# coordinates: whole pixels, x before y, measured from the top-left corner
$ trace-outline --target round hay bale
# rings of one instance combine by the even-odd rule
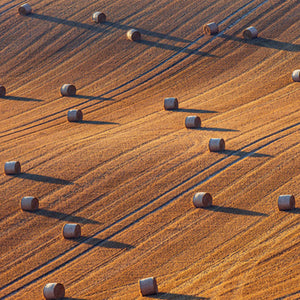
[[[48,300],[53,299],[59,299],[64,298],[65,294],[65,289],[62,283],[48,283],[44,286],[43,293],[44,297]]]
[[[171,98],[165,98],[164,101],[164,109],[167,110],[171,110],[178,109],[178,102],[177,98],[173,97],[169,97]]]
[[[37,198],[30,196],[26,196],[22,198],[21,203],[21,209],[27,211],[33,211],[38,209],[39,207],[39,200]]]
[[[139,280],[139,282],[140,292],[142,296],[153,295],[158,293],[158,288],[157,284],[156,279],[155,277],[151,277],[147,278]]]
[[[187,116],[185,120],[185,124],[186,128],[200,128],[201,126],[201,120],[199,116]]]
[[[5,174],[9,175],[13,175],[18,174],[21,172],[21,166],[19,162],[20,161],[8,161],[10,162],[6,162],[4,168]]]
[[[210,193],[204,192],[197,192],[193,197],[193,203],[196,208],[204,208],[208,207],[212,205],[212,197]]]
[[[70,84],[64,84],[61,88],[61,95],[64,96],[72,96],[76,95],[76,87],[74,85]]]
[[[0,85],[0,97],[4,97],[6,94],[6,88],[2,85]]]
[[[243,37],[246,39],[253,39],[257,37],[258,33],[257,29],[255,27],[251,26],[247,28],[243,31]]]
[[[295,208],[295,197],[292,195],[280,195],[278,199],[278,206],[279,210],[290,210]]]
[[[83,114],[81,110],[79,109],[73,109],[68,111],[67,118],[69,122],[78,122],[82,121],[83,117]]]
[[[294,70],[292,74],[292,77],[293,81],[298,82],[300,82],[300,70]]]
[[[81,235],[81,226],[79,224],[69,223],[70,224],[65,224],[63,228],[63,234],[64,238],[68,239],[71,238],[79,238]]]
[[[137,41],[141,40],[141,34],[138,30],[134,29],[131,29],[127,31],[127,38],[132,41]]]
[[[224,151],[225,147],[225,142],[223,138],[211,138],[209,141],[209,150],[212,152],[217,152]]]
[[[27,15],[31,13],[32,11],[32,9],[29,3],[24,3],[26,4],[21,5],[18,10],[18,11],[20,15]]]
[[[205,24],[203,27],[203,30],[206,35],[210,35],[217,34],[219,31],[218,25],[214,22],[210,22],[212,23]]]
[[[104,23],[106,20],[106,15],[102,12],[94,12],[92,16],[92,20],[96,23]]]

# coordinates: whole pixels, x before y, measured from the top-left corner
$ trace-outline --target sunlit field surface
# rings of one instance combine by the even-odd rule
[[[300,67],[300,4],[298,0],[211,0],[203,1],[181,0],[105,1],[31,0],[32,14],[20,16],[17,11],[22,1],[0,0],[0,84],[6,86],[6,96],[0,98],[0,197],[0,299],[43,299],[43,288],[47,282],[59,282],[65,285],[66,299],[80,300],[123,299],[300,299],[300,293],[300,130],[300,83],[292,80],[292,72]],[[156,276],[159,293],[147,298],[140,295],[138,279]],[[199,191],[210,192],[214,204],[208,208],[194,208],[192,196]],[[278,196],[292,193],[296,200],[296,209],[280,212],[277,204]],[[62,228],[67,223],[81,224],[81,237],[77,239],[63,239]],[[20,203],[25,195],[39,198],[39,209],[31,212],[21,210]],[[4,175],[4,163],[13,160],[21,162],[22,172],[18,175]],[[208,145],[210,138],[224,138],[226,145],[224,152],[209,152]],[[185,117],[198,115],[203,123],[200,129],[186,129]],[[75,108],[83,111],[83,122],[67,122],[67,111]],[[65,83],[76,85],[77,93],[72,97],[61,97],[60,88]],[[202,26],[209,22],[217,22],[220,32],[215,35],[204,35]],[[164,110],[165,97],[178,97],[179,110]],[[258,39],[245,40],[242,33],[249,25],[258,29]],[[142,37],[138,43],[128,40],[125,33],[132,28],[138,29]],[[104,24],[95,24],[91,18],[95,11],[103,11],[107,18]]]

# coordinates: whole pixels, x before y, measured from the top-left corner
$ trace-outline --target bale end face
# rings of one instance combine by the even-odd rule
[[[24,16],[30,14],[32,11],[31,6],[27,3],[22,5],[21,5],[18,10],[19,14]]]
[[[214,22],[210,22],[212,23],[205,24],[203,27],[204,34],[209,35],[213,35],[218,33],[219,31],[218,25]]]
[[[70,84],[64,84],[61,88],[61,95],[64,96],[72,96],[76,95],[76,87],[74,85]]]
[[[294,82],[300,82],[300,70],[294,70],[292,74],[292,78]]]
[[[291,210],[295,208],[295,197],[292,195],[280,195],[278,199],[278,206],[279,210]]]
[[[185,124],[186,128],[200,128],[201,126],[201,120],[199,116],[187,116],[185,120]]]
[[[45,285],[43,290],[43,294],[45,298],[45,299],[49,300],[54,299],[59,299],[64,298],[65,294],[65,289],[62,283],[49,283]]]
[[[67,116],[68,121],[71,122],[81,122],[83,118],[83,114],[81,110],[79,109],[72,109],[74,110],[69,110]]]
[[[131,30],[127,31],[127,38],[132,41],[140,41],[141,39],[141,34],[138,30],[134,29],[129,29]]]
[[[21,203],[21,209],[25,211],[33,211],[38,209],[39,207],[39,200],[37,198],[30,196],[26,196],[22,198]]]
[[[225,143],[224,139],[220,138],[212,138],[211,140],[210,138],[209,145],[209,150],[212,152],[220,152],[225,150]]]
[[[244,38],[249,40],[252,39],[256,38],[258,36],[258,32],[256,28],[252,26],[247,28],[243,31],[243,36]]]
[[[63,228],[63,234],[64,238],[69,239],[75,238],[79,238],[81,235],[81,226],[78,224],[68,223],[70,224],[65,224]]]
[[[6,94],[6,88],[2,85],[0,85],[0,97],[4,97]]]
[[[173,97],[169,97],[171,98],[165,98],[164,101],[164,109],[167,110],[174,110],[178,109],[178,102],[177,98]]]
[[[21,173],[21,166],[19,162],[17,161],[9,161],[11,162],[6,162],[4,167],[4,171],[6,175],[16,175],[20,173]]]
[[[193,203],[196,208],[204,208],[208,207],[212,205],[212,197],[210,193],[202,192],[197,192],[193,197]]]
[[[95,23],[105,23],[106,21],[106,15],[102,12],[95,12],[94,14],[93,12],[92,19]]]
[[[155,277],[150,277],[148,278],[147,278],[139,280],[140,292],[142,296],[153,295],[158,293],[158,288],[157,284],[156,279]]]

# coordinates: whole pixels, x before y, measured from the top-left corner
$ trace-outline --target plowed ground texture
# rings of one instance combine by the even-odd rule
[[[0,299],[44,299],[43,288],[48,282],[59,282],[65,286],[67,300],[96,299],[300,299],[300,143],[300,83],[292,80],[292,71],[300,68],[300,4],[298,0],[210,0],[206,1],[176,0],[111,1],[31,0],[32,13],[23,17],[17,13],[22,1],[0,0],[0,84],[6,87],[6,95],[0,98],[0,194]],[[148,277],[156,277],[159,294],[141,297],[138,280]],[[194,208],[191,197],[197,192],[209,192],[213,198],[213,206],[206,208]],[[278,209],[278,196],[292,193],[297,201],[295,209],[283,212]],[[81,237],[77,239],[63,239],[62,228],[67,223],[81,224]],[[21,211],[20,203],[25,195],[39,198],[39,210]],[[4,164],[8,161],[20,161],[22,169],[20,175],[4,175]],[[226,146],[224,152],[209,152],[208,145],[210,138],[224,138]],[[201,128],[189,129],[185,128],[185,118],[191,115],[200,116],[202,123]],[[177,97],[180,109],[171,111],[164,110],[163,102],[165,97]],[[67,122],[67,112],[71,109],[82,109],[83,122]],[[61,97],[60,88],[65,83],[76,85],[77,93],[72,97]],[[203,24],[217,22],[220,33],[211,36],[203,34]],[[258,29],[258,38],[245,41],[242,32],[250,25]],[[141,42],[132,42],[126,38],[126,32],[133,27],[141,32]],[[108,19],[102,24],[93,23],[91,16],[96,11],[103,11]]]

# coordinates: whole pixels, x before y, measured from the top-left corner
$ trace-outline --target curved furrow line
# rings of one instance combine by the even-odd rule
[[[88,24],[83,24],[84,26],[93,28],[93,30],[97,33],[102,33],[107,32],[112,30],[110,29],[115,29],[113,32],[117,31],[119,29],[112,27],[114,26],[109,26],[105,29],[98,28]],[[134,13],[130,14],[132,15],[127,16],[124,18],[119,20],[118,22],[120,23],[136,14]],[[170,34],[171,34],[178,29],[179,25],[169,32],[167,33]],[[145,49],[139,52],[140,55],[149,49]],[[151,4],[156,1],[154,0],[146,6],[147,8],[147,6],[151,7]],[[88,57],[86,57],[85,60],[80,59],[82,60],[80,60],[81,65]],[[77,54],[82,50],[80,48],[73,56]],[[130,28],[130,26],[124,25],[120,25],[122,28],[122,26]],[[163,39],[164,34],[162,34],[158,36]],[[192,16],[193,19],[196,15],[197,16],[198,13],[196,13]],[[39,87],[43,85],[44,84],[40,83]],[[55,99],[52,103],[58,100],[59,99]],[[65,21],[71,23],[74,21]],[[77,14],[79,12],[76,12],[73,16]],[[55,73],[55,77],[56,76],[59,74]],[[65,70],[64,70],[60,72],[65,72]],[[34,88],[36,89],[36,85]],[[51,18],[51,16],[48,17]],[[84,42],[87,43],[87,41]],[[98,96],[95,97],[98,98]],[[26,125],[27,124],[23,125],[26,126]]]
[[[96,169],[116,159],[118,156],[117,157],[113,157],[110,159],[105,161],[100,164],[93,167],[88,170],[83,174],[82,174],[75,180],[79,180],[82,176],[83,177],[89,173],[94,171]],[[82,208],[72,212],[73,214],[81,211],[86,207],[90,207],[88,206],[93,205],[94,202],[98,200],[98,198],[96,198],[94,199],[88,203]],[[166,134],[166,135],[159,137],[159,139],[151,140],[152,141],[147,141],[144,143],[138,146],[138,148],[141,148],[150,143],[154,142],[162,138],[164,138],[170,134]],[[42,196],[44,197],[49,196],[56,193],[59,190],[64,189],[60,187],[57,189],[56,189],[45,195]],[[137,149],[135,148],[131,148],[133,149],[129,149],[125,152],[123,152],[120,154],[121,156],[129,154],[131,151],[135,151]],[[16,214],[18,213],[16,212],[8,216],[12,217]],[[293,113],[296,114],[296,115],[294,118],[297,119],[297,110]],[[292,115],[289,117],[293,118],[293,116]],[[283,98],[286,95],[282,95]],[[14,179],[12,178],[8,179],[10,180]],[[59,154],[55,155],[58,156],[59,156]],[[286,121],[282,121],[283,123]],[[245,133],[249,132],[247,131],[248,132],[243,132]],[[175,132],[171,133],[172,134],[175,134],[173,133]],[[192,158],[189,159],[193,159],[193,156]],[[105,196],[104,194],[103,197]]]
[[[80,23],[75,21],[69,20],[59,19],[59,18],[46,15],[42,18],[43,15],[36,14],[33,6],[33,14],[23,17],[32,20],[36,18],[44,21],[48,21],[53,25],[50,30],[48,28],[47,32],[48,34],[57,29],[55,27],[62,25],[62,26],[67,25],[64,27],[69,28],[65,31],[63,30],[55,35],[56,39],[60,36],[64,34],[68,34],[68,32],[74,29],[75,25],[79,25]],[[108,32],[109,30],[114,32],[118,30],[112,27],[102,28],[86,23],[82,23],[82,28],[85,29],[89,29],[95,33],[95,34]],[[81,9],[76,11],[72,14],[68,16],[68,19],[73,18],[84,11]],[[88,10],[89,7],[94,6],[95,2],[93,3],[89,3],[89,5],[84,7],[84,10]],[[133,12],[132,14],[123,19],[119,20],[121,22],[131,16],[135,14]],[[146,7],[150,5],[155,1],[153,0],[152,2],[146,5]],[[88,37],[85,43],[91,38],[94,36],[90,36],[92,37]],[[17,65],[14,65],[11,70],[15,69]],[[80,35],[87,33],[85,32],[81,32]],[[19,62],[19,65],[22,65],[23,62]],[[50,20],[54,20],[52,24]],[[74,39],[78,38],[78,34]],[[22,48],[19,52],[23,52]],[[8,59],[5,63],[9,63]],[[52,2],[46,5],[49,6]],[[34,44],[31,41],[30,45]],[[40,51],[44,48],[39,48]],[[46,33],[44,32],[41,34],[43,35]],[[79,52],[82,50],[80,49],[77,51]],[[47,43],[45,46],[49,46]],[[39,39],[35,39],[35,41]],[[41,82],[41,86],[43,85]],[[13,59],[14,57],[10,58]],[[50,18],[48,19],[45,18]]]
[[[92,100],[94,98],[89,99],[89,100],[84,102],[81,104],[79,105],[81,105],[88,102]],[[91,104],[93,105],[89,105],[85,107],[85,109],[95,105],[96,104]],[[70,107],[70,108],[74,108],[79,106],[77,105],[75,106]],[[53,114],[52,114],[47,117],[50,117],[56,114],[57,113]],[[53,119],[53,121],[58,119],[60,117]],[[42,118],[39,119],[35,121],[38,121],[42,119]],[[59,112],[65,111],[66,110],[63,110]],[[44,124],[48,122],[43,122],[45,123],[41,123]],[[26,128],[29,129],[33,127],[28,127],[30,128]],[[39,125],[35,125],[37,126],[41,125],[40,123]],[[234,25],[229,26],[231,27]],[[261,3],[260,5],[262,5]],[[175,53],[174,55],[176,55]],[[111,105],[110,103],[109,105]],[[104,107],[106,107],[105,105]],[[34,120],[33,122],[35,122]],[[22,131],[21,129],[20,131]]]
[[[261,218],[258,219],[258,220],[252,223],[252,224],[236,234],[224,243],[222,243],[222,247],[230,244],[232,240],[237,239],[241,239],[241,235],[246,235],[249,230],[252,229],[261,222]],[[186,280],[180,284],[176,286],[176,289],[179,288],[184,285],[188,282],[196,281],[199,275],[201,277],[201,273],[208,269],[210,270],[211,266],[202,269],[201,272],[194,274],[194,276],[193,277]],[[206,252],[204,257],[201,258],[204,260],[209,259],[215,252],[216,251],[221,251],[217,249],[213,249],[207,252]],[[260,245],[258,244],[262,242],[257,242],[257,240],[253,240],[251,244],[255,244],[255,246]],[[193,266],[196,266],[200,263],[196,261],[197,262],[192,263],[187,269]],[[247,249],[252,249],[255,247],[250,247],[250,244],[247,244]],[[293,248],[295,247],[299,244],[297,243],[289,247]],[[241,256],[241,253],[238,253],[239,257]],[[243,254],[245,255],[245,249]],[[190,223],[188,226],[190,227]],[[192,223],[195,224],[195,222]],[[178,272],[175,273],[178,274]]]
[[[139,221],[143,219],[152,213],[156,211],[162,207],[160,207],[154,210],[149,213],[148,213],[137,220],[133,222],[126,226],[126,228],[122,228],[120,231],[113,234],[106,239],[108,239],[113,237],[121,232],[134,224]],[[101,266],[102,267],[108,264],[109,263],[111,263],[112,260],[108,260],[110,261],[108,262],[103,263]],[[48,273],[42,276],[41,277],[41,278],[50,274],[51,273],[53,272],[49,271]],[[261,149],[268,145],[264,145],[266,146],[258,147]],[[146,252],[151,252],[152,251],[152,247],[151,249]],[[88,252],[92,249],[88,249],[84,254],[87,252]],[[175,234],[170,237],[171,238],[172,238],[177,234]],[[188,227],[192,226],[193,224],[189,224]],[[54,269],[56,270],[55,271],[60,268],[58,267]],[[62,267],[66,265],[65,262],[62,266]],[[94,268],[97,269],[100,267],[98,266]],[[256,150],[254,150],[252,154],[255,153]],[[251,227],[252,227],[256,224],[252,224]],[[249,229],[249,226],[248,228],[243,231],[245,231]],[[272,142],[272,141],[268,143],[269,144],[273,143]],[[277,140],[281,139],[279,138],[275,139]],[[283,137],[290,135],[288,134]],[[197,219],[197,223],[199,220],[200,219]],[[297,146],[297,143],[294,144]],[[146,255],[148,253],[144,254]],[[114,255],[113,259],[115,257]],[[248,155],[247,156],[248,158]],[[258,221],[259,223],[259,220]],[[104,244],[104,241],[103,242]]]
[[[205,35],[201,35],[201,36],[178,52],[174,54],[170,57],[159,64],[148,70],[140,75],[117,87],[111,90],[100,95],[99,97],[103,97],[108,95],[131,83],[136,81],[141,78],[168,62],[175,57],[182,53],[189,48],[194,45],[202,39]],[[193,54],[189,52],[189,54],[173,63],[169,66],[146,79],[136,85],[125,90],[117,93],[111,97],[115,97],[125,93],[143,84],[148,82],[154,78],[164,73],[188,58]],[[229,29],[238,23],[249,15],[264,4],[270,0],[265,0],[255,7],[221,31],[199,47],[192,51],[198,51],[210,43]],[[253,0],[248,3],[231,14],[218,23],[221,25],[236,14],[242,10],[255,1]]]
[[[213,212],[207,211],[207,213],[200,216],[194,221],[185,222],[184,230],[191,228],[195,228],[195,224],[200,223],[198,222],[210,218],[213,213],[218,211],[222,208],[216,208]],[[257,224],[261,222],[261,217],[265,217],[268,215],[261,214],[260,218],[256,220],[250,225],[245,228],[237,233],[227,241],[225,243],[222,243],[222,246],[229,243],[232,239],[236,238],[240,238],[241,234],[246,233],[252,228],[256,226]],[[168,227],[171,223],[173,224],[178,221],[184,221],[188,213],[189,213],[195,210],[191,208],[191,209],[187,210],[184,215],[181,215],[174,219],[169,224],[167,223],[157,230],[157,234],[160,234],[161,230]],[[143,254],[139,256],[136,260],[132,261],[131,266],[134,264],[139,262],[142,258],[150,255],[156,251],[161,245],[159,244],[155,246],[147,249]],[[169,236],[164,238],[163,242],[167,244],[169,240],[174,241],[177,235],[182,235],[182,231],[179,231]],[[213,248],[212,250],[205,252],[205,256],[202,256],[201,259],[207,258],[212,256],[210,255],[217,249]],[[296,141],[293,145],[287,146],[285,150],[293,151],[293,148],[298,147],[298,143]],[[199,263],[200,262],[196,261],[188,266],[187,268],[186,264],[182,270],[190,269],[190,267]],[[176,289],[187,283],[184,282],[176,285]],[[172,273],[168,273],[168,276],[172,277],[172,275],[176,274],[180,271],[176,270],[178,271]],[[259,165],[250,171],[252,172],[263,166]],[[151,238],[155,239],[156,232],[151,234]],[[213,195],[218,196],[219,194],[225,192],[223,188],[222,191]],[[239,178],[232,183],[234,184],[243,179]],[[291,134],[284,135],[282,138],[289,136]],[[264,177],[268,177],[267,173]],[[198,243],[202,242],[198,239]],[[96,269],[100,268],[98,265]],[[206,239],[206,236],[202,237]],[[277,141],[281,139],[280,137]],[[104,290],[104,292],[108,290]],[[103,265],[100,266],[103,267]],[[203,272],[203,270],[200,271]]]
[[[106,164],[111,162],[117,158],[128,154],[133,151],[134,151],[161,139],[163,139],[168,136],[172,135],[176,132],[170,132],[172,133],[167,133],[149,141],[146,141],[138,146],[138,147],[131,148],[121,153],[116,156],[110,158],[90,168],[83,173],[77,178],[74,181],[74,182],[85,176],[100,167],[105,165]],[[59,190],[56,189],[45,195],[42,196],[44,197],[49,196],[55,193]],[[53,159],[60,156],[63,151],[64,153],[64,149],[63,149],[54,156],[51,158]],[[256,128],[252,128],[251,130],[245,131],[241,134],[245,134],[251,131]],[[2,184],[10,181],[14,179],[9,177],[7,181],[2,182]],[[283,94],[280,98],[284,98],[287,94]],[[16,214],[18,212],[15,212],[8,216],[12,216]],[[297,115],[298,110],[297,110],[292,113]],[[89,205],[93,203],[93,202],[97,200],[95,198]],[[47,163],[48,159],[48,158],[44,160],[44,164],[46,161]],[[40,166],[43,162],[39,162],[38,165]],[[267,125],[269,124],[273,121],[269,121],[271,122],[264,124]],[[73,212],[78,212],[82,210],[78,210]],[[30,170],[26,170],[29,171],[35,167],[33,166]],[[36,158],[40,158],[39,154]],[[234,138],[241,136],[239,135]],[[60,190],[64,187],[60,188],[59,189]],[[230,139],[226,141],[228,142]]]
[[[57,39],[62,36],[67,34],[75,28],[80,27],[89,31],[84,31],[74,37],[72,41],[86,35],[86,33],[93,32],[92,36],[87,36],[83,43],[82,41],[80,47],[76,47],[76,49],[72,49],[72,56],[68,56],[66,60],[62,63],[67,67],[62,69],[61,70],[61,65],[56,66],[50,70],[52,73],[56,70],[53,76],[56,77],[61,74],[66,72],[66,68],[71,68],[69,67],[68,59],[76,57],[84,48],[91,46],[91,43],[97,43],[96,36],[101,33],[101,34],[105,34],[109,32],[112,34],[117,32],[119,29],[112,26],[108,26],[104,28],[91,25],[87,23],[80,23],[75,21],[69,20],[61,20],[59,23],[56,17],[46,15],[42,17],[42,15],[36,14],[33,13],[26,18],[35,18],[44,20],[44,18],[48,18],[50,23],[53,18],[58,25],[67,26],[71,28],[66,31],[58,32],[52,39],[56,36],[56,40]],[[120,20],[117,22],[122,22],[136,14],[133,13]],[[85,58],[80,60],[80,65],[84,64],[85,61],[89,59],[89,56],[85,56]],[[80,10],[69,16],[71,18],[83,12]],[[43,83],[40,82],[41,80],[39,79],[39,86],[34,85],[34,89],[38,88],[43,86]],[[57,25],[53,25],[50,31],[46,32],[48,33],[57,29]],[[42,45],[45,47],[49,47],[49,43],[47,42]],[[151,6],[154,0],[145,7]],[[39,47],[38,51],[43,50],[43,47]],[[48,74],[44,76],[49,80]],[[29,92],[33,89],[27,89],[27,92]],[[12,70],[16,68],[15,64],[12,69]],[[35,77],[31,82],[36,80]],[[18,65],[22,65],[21,61]],[[92,6],[93,4],[89,5]],[[67,42],[70,43],[71,41]]]
[[[130,26],[121,24],[118,26],[122,29],[125,29],[122,27],[125,27],[127,29],[131,28]],[[185,24],[180,24],[182,25],[176,27],[168,33],[168,34],[172,33],[177,30],[180,26],[184,25]],[[192,19],[198,15],[199,13],[196,12],[196,13],[191,16],[191,20]],[[165,38],[163,34],[158,34],[158,37],[163,39]],[[143,50],[139,53],[143,53],[149,49],[144,49],[146,50]],[[93,27],[87,24],[86,24],[87,27]],[[130,16],[128,16],[125,18],[123,19],[128,19]],[[210,6],[213,6],[213,3],[210,3]],[[144,30],[142,28],[141,30],[142,34]],[[134,15],[136,14],[134,12],[131,16]],[[150,6],[151,6],[151,3],[147,5]],[[188,9],[188,5],[187,7],[184,9]],[[123,21],[121,20],[120,20],[119,23]],[[209,7],[206,8],[206,9],[207,10]],[[179,38],[175,38],[175,40],[177,39]],[[85,60],[81,61],[81,63]],[[110,25],[109,29],[111,27]],[[154,29],[156,28],[155,26]],[[184,41],[187,42],[189,41]],[[70,22],[72,22],[71,20]],[[96,26],[95,28],[97,28]]]
[[[252,155],[258,151],[283,138],[294,133],[295,131],[281,135],[269,141],[240,157],[229,163],[211,174],[204,179],[181,192],[176,196],[170,199],[150,212],[146,213],[131,223],[126,225],[97,244],[100,245],[127,229],[131,226],[142,220],[151,214],[167,206],[175,200],[189,192],[229,168]],[[188,183],[194,179],[200,174],[214,166],[227,158],[222,158],[213,164],[175,186],[173,188],[148,202],[137,209],[116,221],[88,238],[86,240],[93,238],[129,218],[141,211],[158,200]],[[64,266],[72,262],[93,249],[96,245],[93,246],[61,264],[53,269],[34,279],[6,295],[5,297],[11,296],[26,287],[44,277],[54,272]],[[2,287],[0,290],[4,290],[20,280],[49,265],[65,255],[67,253],[80,246],[78,245],[50,260],[46,263],[19,277]],[[300,122],[267,135],[252,142],[235,152],[244,151],[248,148],[260,142],[294,128],[300,126]],[[231,157],[234,153],[230,155]]]
[[[120,156],[125,156],[138,149],[142,149],[142,148],[150,143],[159,141],[159,140],[164,138],[168,135],[161,135],[158,139],[147,141],[141,144],[137,147],[129,149],[120,155],[113,157],[102,162],[98,165],[94,166],[81,175],[73,181],[76,185],[76,181],[84,177],[95,170],[108,164],[116,159],[122,157]],[[99,200],[100,196],[96,197],[89,202],[82,206],[76,210],[72,211],[71,214],[76,214],[93,204],[98,200]],[[169,143],[177,139],[176,137],[173,137],[172,140],[163,141],[151,148],[151,151],[157,149],[165,144]],[[12,213],[4,215],[6,218],[0,219],[0,223],[5,220],[5,221],[12,217],[16,216],[20,212],[16,211]],[[129,164],[136,159],[134,156],[132,158],[128,159],[120,165],[117,167],[120,168],[125,164]],[[43,195],[40,200],[42,201],[42,198],[50,196],[63,188],[54,190],[50,192]],[[171,161],[178,159],[178,156],[164,162],[160,164],[161,167]],[[144,154],[149,152],[149,148],[145,148],[145,150],[142,150],[139,154],[140,156]],[[127,179],[129,180],[124,182],[118,187],[121,188],[127,184],[132,179]],[[14,179],[15,178],[10,178],[0,184],[4,184]],[[106,210],[107,209],[115,205],[114,201],[108,206],[106,206]],[[189,160],[193,158],[193,157],[186,160],[180,161],[180,165]],[[146,174],[142,174],[134,178],[139,179]],[[101,194],[101,198],[109,195],[111,193],[107,193],[102,195]],[[44,163],[46,163],[48,159],[45,159],[44,162],[38,164],[39,166]],[[155,169],[155,167],[151,167],[147,172]],[[61,156],[58,154],[51,159]],[[33,168],[26,170],[29,171],[35,168]],[[180,154],[184,156],[184,153]],[[129,192],[128,195],[132,195]]]
[[[115,191],[110,191],[112,192],[105,193],[93,199],[87,203],[86,203],[76,210],[72,211],[71,214],[74,215],[82,211],[86,208],[90,206],[100,199],[108,196]],[[182,165],[186,162],[198,156],[198,154],[195,155],[184,160],[185,159],[180,159],[181,156],[185,156],[183,152],[181,155],[163,162],[164,163],[160,163],[159,167],[163,168],[163,166],[170,163],[170,161],[177,160],[175,159],[179,160],[179,164],[175,166],[177,167],[181,165]],[[111,209],[115,204],[115,202],[109,202],[111,203],[107,206],[105,208],[106,211]],[[119,189],[122,189],[122,187],[126,186],[131,179],[129,179],[121,184],[120,186],[119,184]],[[143,181],[143,185],[146,186],[152,181],[153,181],[153,178],[149,179],[147,178],[146,177],[147,181]],[[143,173],[139,175],[134,178],[138,180],[148,175],[144,173]],[[9,215],[6,215],[5,220],[18,214],[18,211],[14,213]],[[156,169],[157,167],[158,166],[154,166],[149,169],[147,169],[147,173],[152,171]],[[161,144],[157,145],[153,148],[151,148],[151,151],[162,146],[164,144],[160,143]],[[130,164],[131,162],[135,160],[134,156],[130,160],[126,160],[126,164]],[[167,169],[163,169],[165,170],[161,173],[161,175],[166,174],[170,171]],[[143,155],[143,153],[147,153],[149,150],[149,148],[147,148],[139,155]],[[129,198],[130,197],[134,194],[134,192],[130,192],[127,194]],[[8,252],[6,255],[1,258],[5,260],[5,256],[10,255]],[[47,193],[49,194],[43,195],[43,197],[47,196],[52,193]],[[168,144],[170,140],[163,142]],[[25,255],[30,256],[30,252]],[[52,230],[53,229],[49,229],[46,233]],[[121,168],[123,166],[121,165],[117,165]],[[175,136],[172,140],[176,140]],[[92,218],[94,214],[89,216]],[[9,265],[7,265],[6,268],[9,268]],[[14,263],[16,263],[15,260]],[[22,259],[24,258],[19,258]]]
[[[148,116],[143,116],[142,118],[129,122],[132,124],[130,128],[136,127],[136,122],[145,118],[146,117],[150,117],[157,113],[158,112],[153,112],[153,113],[146,115]],[[110,128],[98,134],[99,135],[101,136],[102,135],[115,130],[115,128]],[[292,92],[289,92],[284,94],[279,97],[276,98],[281,99],[285,97],[291,93]],[[91,137],[95,137],[94,133],[90,136],[88,136],[83,139],[86,140],[90,138]],[[236,109],[240,109],[241,107],[245,107],[250,104],[248,103],[247,103]],[[27,136],[29,134],[24,134],[24,135],[17,137],[19,138]],[[30,134],[38,132],[40,131],[39,130],[28,133]],[[208,119],[205,121],[209,120],[213,120],[216,116]],[[222,115],[228,113],[228,111],[224,111],[226,112],[222,112]],[[55,127],[60,125],[54,125],[50,127]],[[277,90],[273,92],[273,94],[279,91]],[[170,132],[172,133],[167,133],[170,134],[174,134],[174,132]],[[129,123],[127,123],[126,126],[129,126]],[[229,110],[233,112],[235,111],[233,110]],[[284,87],[279,90],[286,88]],[[297,88],[296,91],[300,89],[298,88]],[[292,113],[299,111],[297,110]],[[243,132],[243,134],[246,133],[248,132]],[[47,122],[43,123],[46,124],[47,124]],[[126,154],[127,152],[128,151],[124,152]],[[220,115],[219,113],[217,117]],[[208,102],[208,101],[209,100],[205,101]],[[128,128],[125,129],[128,130]],[[181,102],[184,103],[186,102]],[[8,142],[7,140],[6,143]]]
[[[142,78],[178,56],[202,39],[205,35],[201,35],[201,36],[191,43],[172,55],[168,58],[141,74],[132,79],[131,79],[115,88],[112,89],[98,96],[94,97],[82,102],[80,105],[75,105],[71,106],[67,109],[61,110],[52,114],[47,116],[46,118],[52,117],[65,111],[79,106],[88,103],[93,100],[98,100],[99,98],[103,98],[108,95]],[[190,57],[193,53],[189,53],[182,58],[173,63],[172,65],[167,67],[148,78],[144,80],[140,83],[123,91],[116,93],[112,97],[118,96],[127,92],[147,82],[169,70],[173,67]],[[217,35],[211,38],[201,46],[194,50],[196,52],[198,51],[221,35],[227,30],[238,23],[264,4],[270,0],[264,0],[264,1],[252,9],[237,20],[228,26]],[[251,4],[257,0],[252,0],[246,4],[232,13],[221,21],[218,23],[221,25]],[[27,123],[21,126],[0,132],[1,133],[11,132],[12,130],[20,128],[42,120],[44,118],[40,118],[33,121]],[[86,108],[96,105],[92,104],[84,108]],[[1,137],[9,135],[10,134],[7,134],[0,136]],[[109,104],[103,107],[106,107],[113,104]],[[15,132],[19,132],[23,130],[18,130]],[[55,120],[59,117],[52,119]],[[37,124],[33,127],[38,126]],[[49,122],[53,120],[47,121]]]

